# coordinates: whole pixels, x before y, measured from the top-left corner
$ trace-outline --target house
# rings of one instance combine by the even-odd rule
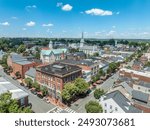
[[[13,73],[15,76],[18,71],[22,79],[23,78],[24,80],[25,77],[25,73],[31,68],[35,67],[35,64],[33,62],[27,61],[16,61],[18,62],[14,62],[13,65]]]
[[[99,47],[94,45],[94,46],[85,45],[84,36],[83,32],[82,34],[82,37],[80,41],[80,45],[79,50],[80,51],[84,52],[87,56],[92,55],[95,53],[99,53],[100,49],[98,48]]]
[[[10,92],[11,94],[12,92],[12,99],[16,99],[18,101],[19,105],[23,107],[24,106],[28,106],[28,95],[29,97],[28,93],[27,93],[24,91],[20,89],[11,83],[7,81],[7,80],[2,77],[0,77],[0,95],[4,93]]]
[[[75,60],[82,60],[86,58],[86,54],[83,52],[76,52],[74,53],[70,53],[66,55],[66,59]]]
[[[144,66],[144,64],[140,61],[135,60],[132,66],[133,71],[134,70],[138,70],[137,71],[142,69]]]
[[[74,81],[76,78],[81,77],[81,74],[82,72],[80,67],[73,65],[69,65],[61,63],[54,63],[52,64],[51,64],[39,67],[36,68],[36,81],[42,86],[44,86],[48,88],[49,96],[50,96],[54,99],[61,101],[61,91],[63,90],[64,86],[66,83]]]
[[[31,67],[35,67],[37,64],[35,62],[31,62],[24,57],[16,53],[11,53],[8,57],[7,62],[8,66],[11,66],[13,70],[13,73],[11,73],[15,76],[17,72],[20,74],[21,78],[24,78],[25,76],[25,72],[29,70]]]
[[[75,61],[77,60],[73,60],[69,59],[71,60],[61,60],[60,62],[64,64],[72,65],[76,65],[81,68],[82,68],[82,74],[84,75],[82,75],[84,79],[88,82],[92,81],[91,80],[91,77],[96,75],[98,73],[99,69],[99,63],[91,61],[87,59],[83,60],[79,60]]]
[[[67,52],[68,54],[68,49],[52,49],[48,50],[41,50],[40,58],[42,61],[42,63],[55,63],[53,62],[61,60],[65,59]]]
[[[130,100],[129,100],[119,91],[118,90],[108,93],[101,97],[100,102],[101,106],[102,105],[104,112],[105,113],[139,113],[143,112],[139,109],[135,107],[131,104]]]
[[[30,68],[27,72],[26,70],[25,77],[26,78],[30,78],[34,83],[36,76],[36,69],[34,68]]]
[[[145,71],[138,71],[125,68],[121,68],[119,72],[119,75],[123,77],[127,77],[132,79],[135,80],[139,81],[150,82],[150,73],[149,73]]]

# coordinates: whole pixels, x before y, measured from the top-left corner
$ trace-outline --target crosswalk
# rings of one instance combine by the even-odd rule
[[[56,107],[51,110],[46,113],[75,113],[77,112],[68,107],[64,109],[63,109],[59,107]]]

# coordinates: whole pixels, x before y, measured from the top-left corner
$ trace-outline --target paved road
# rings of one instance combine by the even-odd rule
[[[45,113],[52,109],[52,108],[57,107],[51,104],[48,104],[44,101],[33,94],[28,90],[21,86],[20,85],[18,82],[19,81],[14,80],[8,75],[6,75],[3,71],[1,67],[0,68],[0,75],[5,78],[5,79],[9,81],[13,84],[19,88],[23,90],[29,94],[29,102],[33,103],[32,104],[32,110],[37,113]]]
[[[89,102],[91,100],[96,100],[94,97],[93,92],[95,91],[92,91],[89,96],[86,97],[82,99],[77,100],[76,102],[71,105],[71,109],[75,110],[77,112],[81,113],[85,113],[86,112],[85,109],[85,104]],[[102,84],[98,86],[97,87],[97,88],[101,88],[105,90],[103,91],[108,91],[113,85],[115,81],[119,78],[119,72],[116,73],[108,79]],[[77,103],[78,105],[79,106],[76,105]]]

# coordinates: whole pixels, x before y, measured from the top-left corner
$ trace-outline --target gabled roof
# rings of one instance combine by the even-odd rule
[[[44,55],[49,55],[53,53],[54,55],[58,55],[64,53],[68,52],[67,51],[67,49],[65,48],[63,49],[59,49],[45,50],[41,50],[41,54]]]
[[[127,113],[138,113],[142,112],[142,111],[134,107],[130,102],[120,91],[116,90],[117,91],[114,91],[110,93],[105,94],[104,97],[105,97],[104,100],[112,99]]]
[[[129,86],[126,82],[123,82],[119,84],[130,94],[131,96],[132,94],[133,88]]]
[[[31,68],[24,74],[33,78],[35,78],[36,74],[36,69],[35,68]]]

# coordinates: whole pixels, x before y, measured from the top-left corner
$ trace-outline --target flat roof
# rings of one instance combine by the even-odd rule
[[[28,96],[28,93],[27,93],[21,89],[20,89],[8,81],[2,77],[0,77],[0,94],[2,94],[8,92],[12,93],[12,97],[13,99],[17,99],[17,100]]]

